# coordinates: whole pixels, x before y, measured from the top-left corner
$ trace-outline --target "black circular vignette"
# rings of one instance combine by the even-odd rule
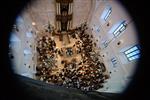
[[[19,84],[17,80],[13,77],[13,73],[11,68],[11,64],[8,57],[8,46],[9,34],[11,31],[12,25],[13,25],[17,15],[19,14],[24,7],[30,0],[1,0],[0,7],[0,14],[1,12],[0,21],[0,50],[1,50],[0,54],[1,58],[0,65],[1,69],[0,70],[0,82],[1,82],[0,86],[1,92],[0,96],[0,100],[9,100],[15,99],[13,100],[25,99],[27,95],[25,94],[24,93],[22,89],[18,84]],[[145,1],[141,1],[137,0],[133,2],[133,0],[131,3],[131,0],[121,0],[121,2],[127,9],[129,13],[133,19],[138,30],[140,43],[142,50],[142,56],[139,63],[137,64],[138,68],[135,75],[133,80],[130,84],[129,86],[120,98],[121,100],[140,99],[140,98],[144,100],[148,97],[148,91],[147,93],[148,87],[148,81],[146,80],[149,80],[148,75],[149,72],[148,67],[149,67],[148,62],[148,53],[147,55],[148,49],[148,44],[146,44],[150,41],[145,41],[149,39],[148,34],[149,34],[147,30],[149,29],[149,20],[150,16],[147,14],[149,13],[147,4],[150,4]]]
[[[145,99],[149,98],[148,93],[149,86],[148,83],[149,83],[148,81],[150,78],[148,76],[149,71],[148,56],[148,40],[149,36],[148,33],[149,26],[148,28],[149,21],[148,23],[150,16],[148,14],[148,7],[150,7],[146,4],[149,4],[145,1],[141,1],[135,0],[137,1],[124,0],[120,0],[123,5],[127,10],[131,16],[135,24],[136,29],[137,29],[139,41],[141,48],[141,57],[138,63],[137,64],[137,69],[132,81],[130,83],[126,90],[121,97],[124,100],[128,100],[136,99],[140,100],[141,99]]]

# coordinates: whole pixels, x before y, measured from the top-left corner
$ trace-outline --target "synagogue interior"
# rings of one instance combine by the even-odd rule
[[[38,80],[51,85],[61,86],[67,88],[73,88],[78,89],[82,91],[92,91],[118,93],[122,92],[126,87],[132,79],[138,60],[140,57],[140,48],[136,29],[134,23],[132,19],[125,9],[120,3],[115,0],[34,0],[36,1],[28,5],[20,15],[16,18],[16,22],[13,27],[9,44],[10,49],[9,54],[10,58],[13,63],[13,69],[16,74],[30,78],[36,80]]]

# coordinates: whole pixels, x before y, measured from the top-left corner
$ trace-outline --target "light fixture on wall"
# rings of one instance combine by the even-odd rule
[[[117,45],[119,45],[123,43],[122,39],[121,41],[120,39],[117,43]]]
[[[13,27],[16,32],[19,32],[19,29],[17,25],[15,24],[14,23]]]
[[[111,20],[107,21],[107,22],[106,26],[110,26],[111,22]]]
[[[121,44],[121,41],[120,41],[116,44],[119,45]]]
[[[107,25],[108,26],[111,24],[108,22]]]
[[[34,22],[32,22],[32,25],[35,26],[37,24]]]
[[[102,55],[103,59],[107,54],[108,53],[103,53]]]

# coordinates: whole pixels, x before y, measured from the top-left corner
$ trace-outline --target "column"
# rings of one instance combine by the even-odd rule
[[[60,2],[58,5],[58,15],[60,15]]]
[[[68,14],[70,14],[70,2],[69,5]]]
[[[61,22],[59,20],[59,30],[61,30]]]
[[[59,23],[60,22],[56,21],[56,27],[58,31],[59,29]]]
[[[70,21],[68,21],[68,29],[70,29]]]
[[[72,27],[72,19],[70,22],[70,30]]]
[[[72,14],[72,2],[70,5],[70,14]]]
[[[67,21],[67,31],[69,29],[69,25]]]
[[[56,3],[56,15],[58,15],[58,3]]]

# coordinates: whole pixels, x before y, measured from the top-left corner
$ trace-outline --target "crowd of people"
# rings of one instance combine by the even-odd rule
[[[78,60],[78,59],[74,57],[71,61],[63,60],[62,58],[61,65],[64,67],[60,70],[62,71],[58,71],[59,66],[61,66],[56,62],[58,62],[57,58],[59,56],[63,58],[62,52],[62,48],[56,48],[57,43],[51,37],[45,36],[41,37],[37,43],[38,61],[39,64],[38,64],[36,68],[37,74],[36,72],[37,79],[38,79],[47,83],[62,86],[69,88],[75,88],[80,89],[83,91],[89,91],[96,90],[103,87],[103,84],[108,77],[109,79],[109,76],[105,73],[106,71],[106,69],[102,61],[100,61],[100,55],[95,51],[94,47],[96,47],[96,43],[93,42],[91,38],[93,37],[93,36],[86,33],[85,31],[88,29],[86,23],[80,26],[73,31],[69,33],[70,38],[73,38],[77,40],[73,46],[71,47],[75,47],[78,55],[81,55],[81,60]],[[70,55],[71,52],[72,53],[71,49],[68,49]]]

